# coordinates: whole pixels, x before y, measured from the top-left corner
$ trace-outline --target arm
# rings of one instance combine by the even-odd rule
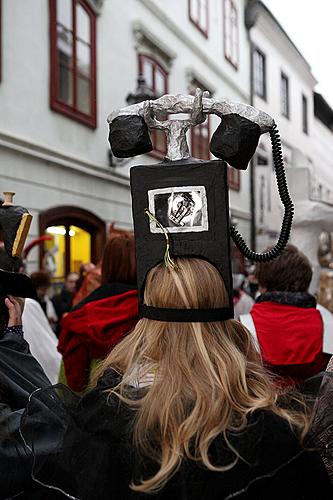
[[[30,474],[32,469],[32,457],[29,451],[24,445],[19,432],[23,410],[27,403],[31,393],[37,389],[49,386],[49,381],[40,365],[30,353],[28,343],[24,340],[21,319],[23,303],[17,299],[7,298],[6,303],[9,313],[9,321],[7,326],[0,337],[0,485],[0,498],[7,498],[20,493],[29,483],[31,478]]]
[[[1,387],[0,400],[5,401],[14,409],[24,408],[27,402],[29,395],[36,389],[49,386],[50,382],[42,368],[30,352],[28,343],[24,340],[21,322],[21,317],[24,304],[17,299],[7,299],[6,303],[9,313],[9,319],[8,326],[4,331],[0,339],[0,381]]]

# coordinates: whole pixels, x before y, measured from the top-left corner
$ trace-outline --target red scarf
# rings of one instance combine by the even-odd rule
[[[320,312],[314,307],[305,308],[292,305],[278,303],[269,301],[254,304],[251,313],[254,323],[263,359],[270,369],[282,376],[289,377],[295,382],[299,382],[325,369],[327,362],[327,356],[322,353],[323,335],[323,327]]]
[[[71,312],[63,318],[61,323],[62,329],[59,339],[58,350],[63,356],[66,379],[69,386],[75,391],[82,391],[87,385],[89,378],[90,363],[92,359],[104,359],[118,342],[133,329],[138,320],[138,297],[137,290],[131,290],[124,293],[86,303],[78,309]]]

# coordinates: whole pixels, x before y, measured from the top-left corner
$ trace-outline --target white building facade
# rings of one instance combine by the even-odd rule
[[[210,92],[214,97],[249,102],[250,74],[249,46],[244,20],[245,0],[68,0],[29,0],[23,1],[1,0],[0,151],[0,191],[17,191],[16,202],[28,208],[34,216],[30,239],[46,234],[54,239],[35,247],[29,256],[29,271],[43,264],[43,254],[52,255],[56,265],[55,276],[61,277],[69,271],[77,270],[83,262],[100,258],[108,227],[112,222],[117,228],[132,229],[128,171],[131,165],[137,163],[152,163],[164,159],[165,139],[160,135],[153,135],[155,150],[149,155],[120,162],[109,156],[106,118],[110,111],[124,106],[127,95],[134,90],[139,73],[143,73],[147,84],[155,94],[192,92],[197,85]],[[249,175],[231,169],[230,174],[230,200],[231,212],[245,238],[249,239],[250,219]],[[210,134],[215,130],[218,121],[213,117],[190,134],[192,155],[205,159],[210,157],[208,147]]]
[[[319,266],[317,257],[319,233],[329,226],[333,231],[333,214],[331,206],[333,201],[333,135],[329,123],[323,123],[323,113],[332,113],[328,105],[324,106],[325,111],[318,111],[319,99],[314,92],[316,81],[307,62],[277,21],[263,3],[258,0],[252,11],[253,26],[250,30],[250,35],[253,46],[253,101],[255,106],[267,112],[275,119],[280,132],[283,152],[290,192],[295,204],[295,215],[291,238],[291,242],[303,250],[310,259],[316,272]],[[273,168],[270,140],[267,134],[261,138],[255,159],[255,171],[256,239],[259,252],[275,242],[279,233],[283,212],[278,196]],[[316,289],[316,279],[312,288]]]

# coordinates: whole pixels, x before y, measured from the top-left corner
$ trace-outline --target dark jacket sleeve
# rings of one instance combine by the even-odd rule
[[[4,330],[6,331],[0,339],[0,401],[7,403],[13,410],[24,408],[26,405],[30,394],[37,389],[48,387],[51,383],[40,365],[30,352],[28,343],[24,340],[23,336],[17,333]]]
[[[27,343],[21,334],[6,329],[0,340],[0,485],[0,498],[8,498],[21,492],[31,480],[32,458],[29,450],[24,444],[20,434],[20,426],[22,414],[31,393],[40,388],[44,388],[51,385],[41,366],[31,354]]]

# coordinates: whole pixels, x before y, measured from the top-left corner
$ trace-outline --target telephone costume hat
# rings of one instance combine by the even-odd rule
[[[109,141],[114,155],[123,158],[152,151],[152,144],[149,133],[150,128],[166,131],[168,148],[165,160],[155,165],[140,165],[131,168],[132,204],[136,245],[138,284],[141,316],[156,320],[184,322],[189,321],[220,321],[233,317],[233,303],[230,246],[230,235],[244,256],[253,261],[268,261],[279,255],[284,249],[289,237],[293,215],[293,204],[288,192],[282,156],[280,139],[274,120],[267,114],[245,104],[214,100],[197,88],[195,96],[165,95],[156,100],[143,102],[126,107],[110,115],[108,119],[110,128]],[[266,253],[256,253],[249,249],[244,240],[235,227],[229,225],[229,209],[227,175],[227,164],[245,170],[257,147],[260,135],[268,132],[271,138],[274,164],[280,197],[285,209],[280,236],[274,248]],[[148,271],[164,259],[166,265],[172,265],[172,257],[198,257],[207,260],[215,266],[223,278],[229,297],[229,307],[214,309],[166,309],[147,306],[143,300],[145,281]],[[188,129],[204,121],[209,113],[221,117],[221,122],[212,136],[209,149],[219,160],[203,161],[190,157],[185,135]],[[191,114],[189,119],[158,121],[156,116],[179,113]]]
[[[140,312],[143,317],[172,321],[216,321],[232,317],[232,289],[230,263],[229,234],[248,258],[255,260],[268,260],[282,251],[288,239],[292,216],[292,205],[285,181],[279,141],[274,122],[269,116],[249,106],[210,99],[198,91],[195,96],[164,96],[157,100],[128,107],[110,116],[110,141],[114,155],[125,157],[147,152],[152,148],[148,128],[166,129],[169,140],[167,159],[159,164],[133,167],[131,173],[134,225],[136,235]],[[38,365],[27,349],[22,346],[20,354],[29,359],[31,366],[29,373],[31,383],[35,388],[21,417],[19,412],[9,413],[12,445],[2,446],[0,431],[0,482],[4,498],[23,494],[24,498],[100,500],[148,498],[131,490],[129,484],[156,473],[156,464],[147,457],[137,456],[129,430],[132,426],[134,416],[133,409],[109,396],[110,389],[118,384],[121,376],[113,370],[106,371],[95,388],[81,398],[62,385],[47,388],[47,380],[37,379]],[[242,458],[224,473],[212,472],[190,460],[185,460],[164,487],[153,496],[158,500],[190,500],[239,498],[256,499],[302,498],[309,500],[315,498],[320,484],[322,500],[331,499],[333,488],[319,454],[302,448],[288,424],[265,410],[259,410],[249,416],[249,425],[240,433],[230,433],[227,437]],[[240,168],[245,168],[256,147],[260,134],[266,132],[271,134],[280,194],[286,208],[280,237],[275,247],[265,254],[257,254],[248,249],[243,239],[229,223],[226,161]],[[151,308],[144,304],[143,296],[146,276],[149,270],[161,261],[172,268],[174,256],[195,256],[209,260],[217,268],[224,280],[230,297],[229,307],[209,310],[167,309]],[[220,159],[206,162],[190,158],[185,137],[187,128],[203,121],[207,113],[219,114],[221,122],[211,141],[211,150]],[[229,465],[235,458],[222,435],[211,444],[210,453],[221,465]],[[154,116],[160,113],[191,113],[190,120],[158,122]],[[326,449],[327,439],[326,428],[318,425],[316,429],[322,437],[321,447],[327,454],[327,462],[333,464],[333,451]]]

